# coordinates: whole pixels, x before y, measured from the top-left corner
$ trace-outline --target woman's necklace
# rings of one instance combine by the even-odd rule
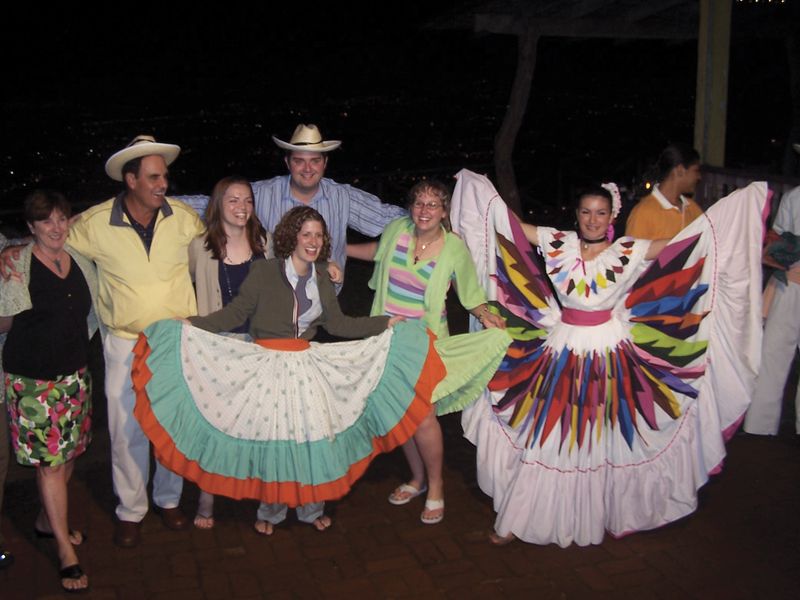
[[[419,261],[423,252],[430,246],[436,242],[441,238],[441,230],[436,238],[428,242],[420,244],[417,236],[415,236],[415,245],[414,264],[416,265]],[[417,252],[417,247],[419,249]]]
[[[588,249],[590,245],[601,243],[606,241],[606,237],[605,236],[600,238],[592,240],[587,239],[582,237],[580,238],[581,240],[583,249]]]
[[[60,252],[58,257],[52,258],[45,253],[37,246],[35,246],[34,249],[36,251],[36,255],[40,258],[48,259],[55,267],[59,275],[63,274]]]
[[[244,259],[239,262],[234,262],[233,257],[228,254],[229,247],[226,247],[226,255],[222,261],[230,265],[234,266],[250,262],[253,258],[253,250],[249,247],[241,248],[238,250],[246,250],[247,254]],[[238,252],[234,252],[234,255],[239,254]],[[244,252],[240,253],[244,255]]]
[[[227,257],[222,261],[221,261],[223,273],[224,275],[229,298],[232,299],[234,295],[230,278],[227,267],[226,260],[228,260]],[[235,265],[231,264],[231,266],[239,266],[251,263],[254,258],[254,254],[251,252],[249,257],[243,262]]]

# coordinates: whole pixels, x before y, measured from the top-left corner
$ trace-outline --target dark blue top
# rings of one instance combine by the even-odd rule
[[[223,260],[219,260],[219,278],[222,300],[222,305],[225,306],[237,295],[240,287],[249,272],[251,264],[259,258],[264,259],[264,254],[255,254],[248,261],[235,265],[231,265],[225,264]],[[233,333],[248,333],[249,329],[249,319],[243,324],[231,331]]]

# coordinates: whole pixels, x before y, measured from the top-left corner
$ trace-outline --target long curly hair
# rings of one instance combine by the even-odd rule
[[[222,221],[223,199],[225,194],[231,185],[238,184],[246,186],[252,198],[253,190],[248,180],[242,177],[234,175],[223,178],[216,183],[212,191],[206,210],[205,217],[207,229],[205,241],[205,248],[210,251],[214,259],[220,261],[226,257],[226,250],[227,238]],[[254,212],[245,224],[245,234],[254,256],[265,252],[264,243],[267,234]]]
[[[285,259],[293,253],[297,245],[297,237],[304,223],[308,221],[317,221],[322,224],[323,236],[323,244],[317,260],[327,260],[330,255],[331,239],[325,222],[319,211],[307,206],[297,206],[286,212],[276,227],[273,236],[273,246],[276,257]]]

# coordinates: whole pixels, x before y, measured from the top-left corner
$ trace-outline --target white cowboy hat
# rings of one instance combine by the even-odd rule
[[[303,124],[299,124],[296,128],[289,142],[282,141],[273,135],[272,140],[280,147],[287,150],[294,151],[326,152],[334,150],[341,145],[341,141],[337,140],[323,140],[322,135],[316,125],[312,124],[307,125]]]
[[[123,181],[122,168],[129,161],[138,158],[151,155],[159,155],[163,157],[167,165],[171,164],[178,156],[181,150],[179,146],[173,144],[157,143],[152,136],[144,135],[138,135],[123,149],[113,154],[107,161],[105,167],[105,171],[111,179],[118,181]]]

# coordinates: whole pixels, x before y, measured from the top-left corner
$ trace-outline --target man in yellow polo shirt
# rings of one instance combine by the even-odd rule
[[[671,238],[703,213],[697,202],[686,196],[694,194],[697,184],[700,180],[700,157],[695,149],[679,144],[671,144],[663,150],[655,166],[655,184],[651,193],[640,200],[628,217],[625,234],[636,238],[651,239]]]
[[[105,383],[112,454],[112,473],[114,490],[119,500],[114,538],[116,544],[127,548],[137,545],[140,538],[140,523],[148,509],[147,489],[150,455],[149,442],[133,415],[135,400],[130,373],[133,349],[139,332],[157,320],[196,314],[196,302],[188,267],[188,244],[205,229],[196,212],[185,204],[167,197],[168,167],[178,156],[180,149],[177,145],[158,143],[150,136],[138,136],[127,147],[111,156],[106,164],[106,172],[113,179],[124,183],[125,188],[118,196],[83,212],[71,228],[67,243],[97,264],[99,283],[98,313],[107,330],[104,335]],[[189,523],[178,507],[183,480],[157,462],[153,486],[153,499],[167,528],[181,529]]]

